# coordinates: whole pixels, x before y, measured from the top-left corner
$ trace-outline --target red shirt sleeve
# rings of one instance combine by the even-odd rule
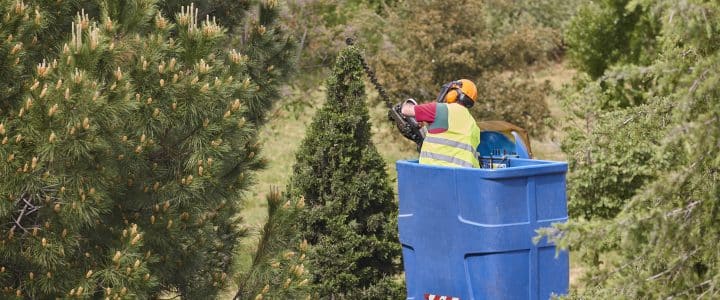
[[[436,103],[433,102],[431,103],[422,104],[414,106],[415,115],[415,119],[419,122],[425,122],[430,123],[434,122],[436,114]]]

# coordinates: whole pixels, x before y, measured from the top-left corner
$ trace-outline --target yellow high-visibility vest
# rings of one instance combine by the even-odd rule
[[[466,107],[456,103],[447,104],[443,103],[438,103],[436,109],[436,119],[428,129],[432,129],[432,125],[440,122],[444,123],[443,115],[447,115],[447,129],[445,132],[434,134],[428,132],[421,149],[419,162],[422,164],[459,167],[479,168],[479,163],[476,150],[480,142],[480,130]],[[447,114],[443,114],[442,110],[447,110]]]

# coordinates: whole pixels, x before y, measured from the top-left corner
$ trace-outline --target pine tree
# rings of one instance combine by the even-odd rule
[[[628,6],[629,10],[637,9],[647,14],[644,18],[656,18],[661,25],[657,39],[658,48],[649,50],[658,52],[646,67],[608,60],[609,69],[593,84],[596,88],[582,90],[601,104],[626,101],[623,95],[641,95],[645,102],[637,106],[617,107],[600,105],[604,111],[598,113],[594,121],[599,129],[589,141],[598,145],[570,136],[571,142],[581,141],[573,148],[590,150],[590,154],[600,154],[591,167],[569,182],[583,190],[595,184],[598,178],[608,179],[599,183],[602,188],[588,190],[596,194],[609,194],[609,198],[620,203],[617,212],[588,221],[575,219],[560,227],[559,245],[573,249],[587,264],[582,290],[574,292],[573,296],[582,299],[638,299],[679,298],[714,299],[720,297],[720,255],[718,251],[718,211],[720,158],[716,155],[720,139],[720,92],[718,88],[720,53],[720,6],[717,2],[697,1],[637,1]],[[616,78],[638,80],[646,83],[638,87],[618,82],[609,85],[603,84]],[[578,193],[573,201],[591,202],[586,193]],[[621,165],[599,160],[604,158],[620,158]],[[641,181],[623,178],[641,176]],[[556,235],[555,230],[547,230],[545,234]],[[644,148],[639,150],[619,145]],[[590,44],[594,37],[587,35]],[[637,160],[637,153],[645,156]]]
[[[307,240],[310,245],[308,269],[313,276],[314,290],[323,298],[329,297],[354,299],[363,298],[402,298],[402,288],[391,278],[400,272],[400,247],[397,235],[397,205],[385,168],[385,163],[370,140],[370,128],[368,111],[365,105],[364,74],[359,50],[353,46],[341,51],[327,83],[327,102],[317,113],[296,155],[297,161],[287,189],[287,196],[291,199],[302,199],[307,204],[297,220],[301,237]]]
[[[0,217],[3,221],[0,244],[0,289],[5,297],[53,298],[58,297],[106,297],[149,298],[168,291],[191,299],[214,296],[229,280],[235,246],[243,233],[237,222],[242,192],[249,187],[253,171],[262,166],[255,130],[274,94],[270,92],[288,70],[288,60],[278,59],[287,46],[270,19],[249,24],[248,45],[273,45],[264,52],[261,46],[241,47],[237,50],[223,50],[228,43],[225,30],[209,17],[201,19],[193,6],[183,8],[172,20],[157,11],[155,0],[99,1],[35,1],[3,0],[0,4],[2,18],[0,56],[3,96],[0,114]],[[272,63],[276,69],[257,82],[252,70],[268,69]],[[260,11],[271,12],[276,8],[274,0],[262,3]]]
[[[194,5],[198,10],[201,17],[210,14],[213,21],[217,16],[217,23],[226,28],[231,37],[226,40],[227,45],[236,49],[245,56],[246,66],[248,75],[254,84],[255,91],[247,96],[254,98],[246,104],[246,120],[257,126],[264,123],[265,113],[280,96],[279,87],[291,74],[295,63],[294,59],[295,45],[288,35],[282,30],[279,22],[280,16],[280,8],[277,0],[266,0],[255,9],[248,0],[203,0],[199,1],[185,0],[173,0],[160,3],[163,12],[172,13],[184,6]]]
[[[246,13],[251,9],[252,1],[246,0],[198,0],[194,1],[188,0],[168,0],[158,3],[159,8],[163,14],[172,17],[183,7],[189,6],[192,4],[197,8],[200,16],[210,15],[215,18],[218,24],[229,30],[227,31],[233,32],[235,28],[243,24],[243,21],[248,17]]]
[[[298,224],[299,214],[306,204],[302,198],[290,199],[275,189],[267,195],[268,219],[262,230],[255,255],[252,260],[252,265],[246,274],[242,275],[239,288],[234,299],[254,299],[258,298],[279,299],[304,299],[313,294],[309,282],[310,278],[306,263],[308,244],[298,233]]]

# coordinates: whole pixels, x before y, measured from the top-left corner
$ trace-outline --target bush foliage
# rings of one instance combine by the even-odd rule
[[[571,298],[704,298],[711,299],[720,297],[718,238],[718,210],[720,158],[716,155],[720,139],[720,93],[718,89],[720,53],[720,6],[716,2],[698,1],[669,1],[634,1],[618,6],[638,19],[651,21],[637,23],[625,32],[657,32],[651,47],[639,53],[628,53],[627,43],[608,44],[605,53],[621,53],[650,58],[638,60],[578,53],[582,55],[583,68],[590,73],[598,58],[605,66],[601,77],[592,80],[594,73],[579,81],[569,99],[584,110],[585,126],[572,131],[564,145],[571,155],[570,204],[574,216],[585,216],[558,227],[562,231],[547,230],[543,233],[556,237],[560,245],[574,250],[588,265],[583,281],[584,289],[572,293]],[[576,36],[580,49],[591,48],[599,36],[592,31]],[[588,16],[580,14],[574,22],[583,23]],[[634,33],[625,36],[635,39]]]
[[[567,27],[566,39],[569,49],[569,58],[579,70],[584,71],[594,79],[600,77],[608,67],[617,63],[626,64],[649,64],[656,54],[656,36],[660,27],[659,21],[646,5],[639,5],[628,0],[596,0],[585,2]]]
[[[479,88],[479,104],[472,112],[480,118],[499,118],[519,125],[536,134],[542,133],[549,112],[545,101],[546,85],[535,83],[528,70],[533,66],[542,63],[553,57],[561,47],[559,28],[549,27],[554,24],[545,24],[520,3],[501,1],[461,1],[453,5],[453,9],[447,9],[446,3],[429,1],[403,1],[394,8],[383,25],[387,32],[371,62],[376,66],[378,75],[396,100],[410,97],[424,101],[430,101],[436,98],[441,85],[452,80],[466,78],[476,82]]]

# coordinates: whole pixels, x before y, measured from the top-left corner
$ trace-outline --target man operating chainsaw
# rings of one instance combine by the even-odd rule
[[[417,105],[415,101],[411,99],[406,100],[402,105],[401,111],[404,115],[415,118],[417,122],[427,122],[427,134],[421,146],[419,163],[424,164],[445,166],[478,168],[479,164],[476,150],[480,142],[480,130],[477,125],[469,110],[474,104],[477,98],[477,90],[475,84],[466,78],[444,84],[435,102]]]

